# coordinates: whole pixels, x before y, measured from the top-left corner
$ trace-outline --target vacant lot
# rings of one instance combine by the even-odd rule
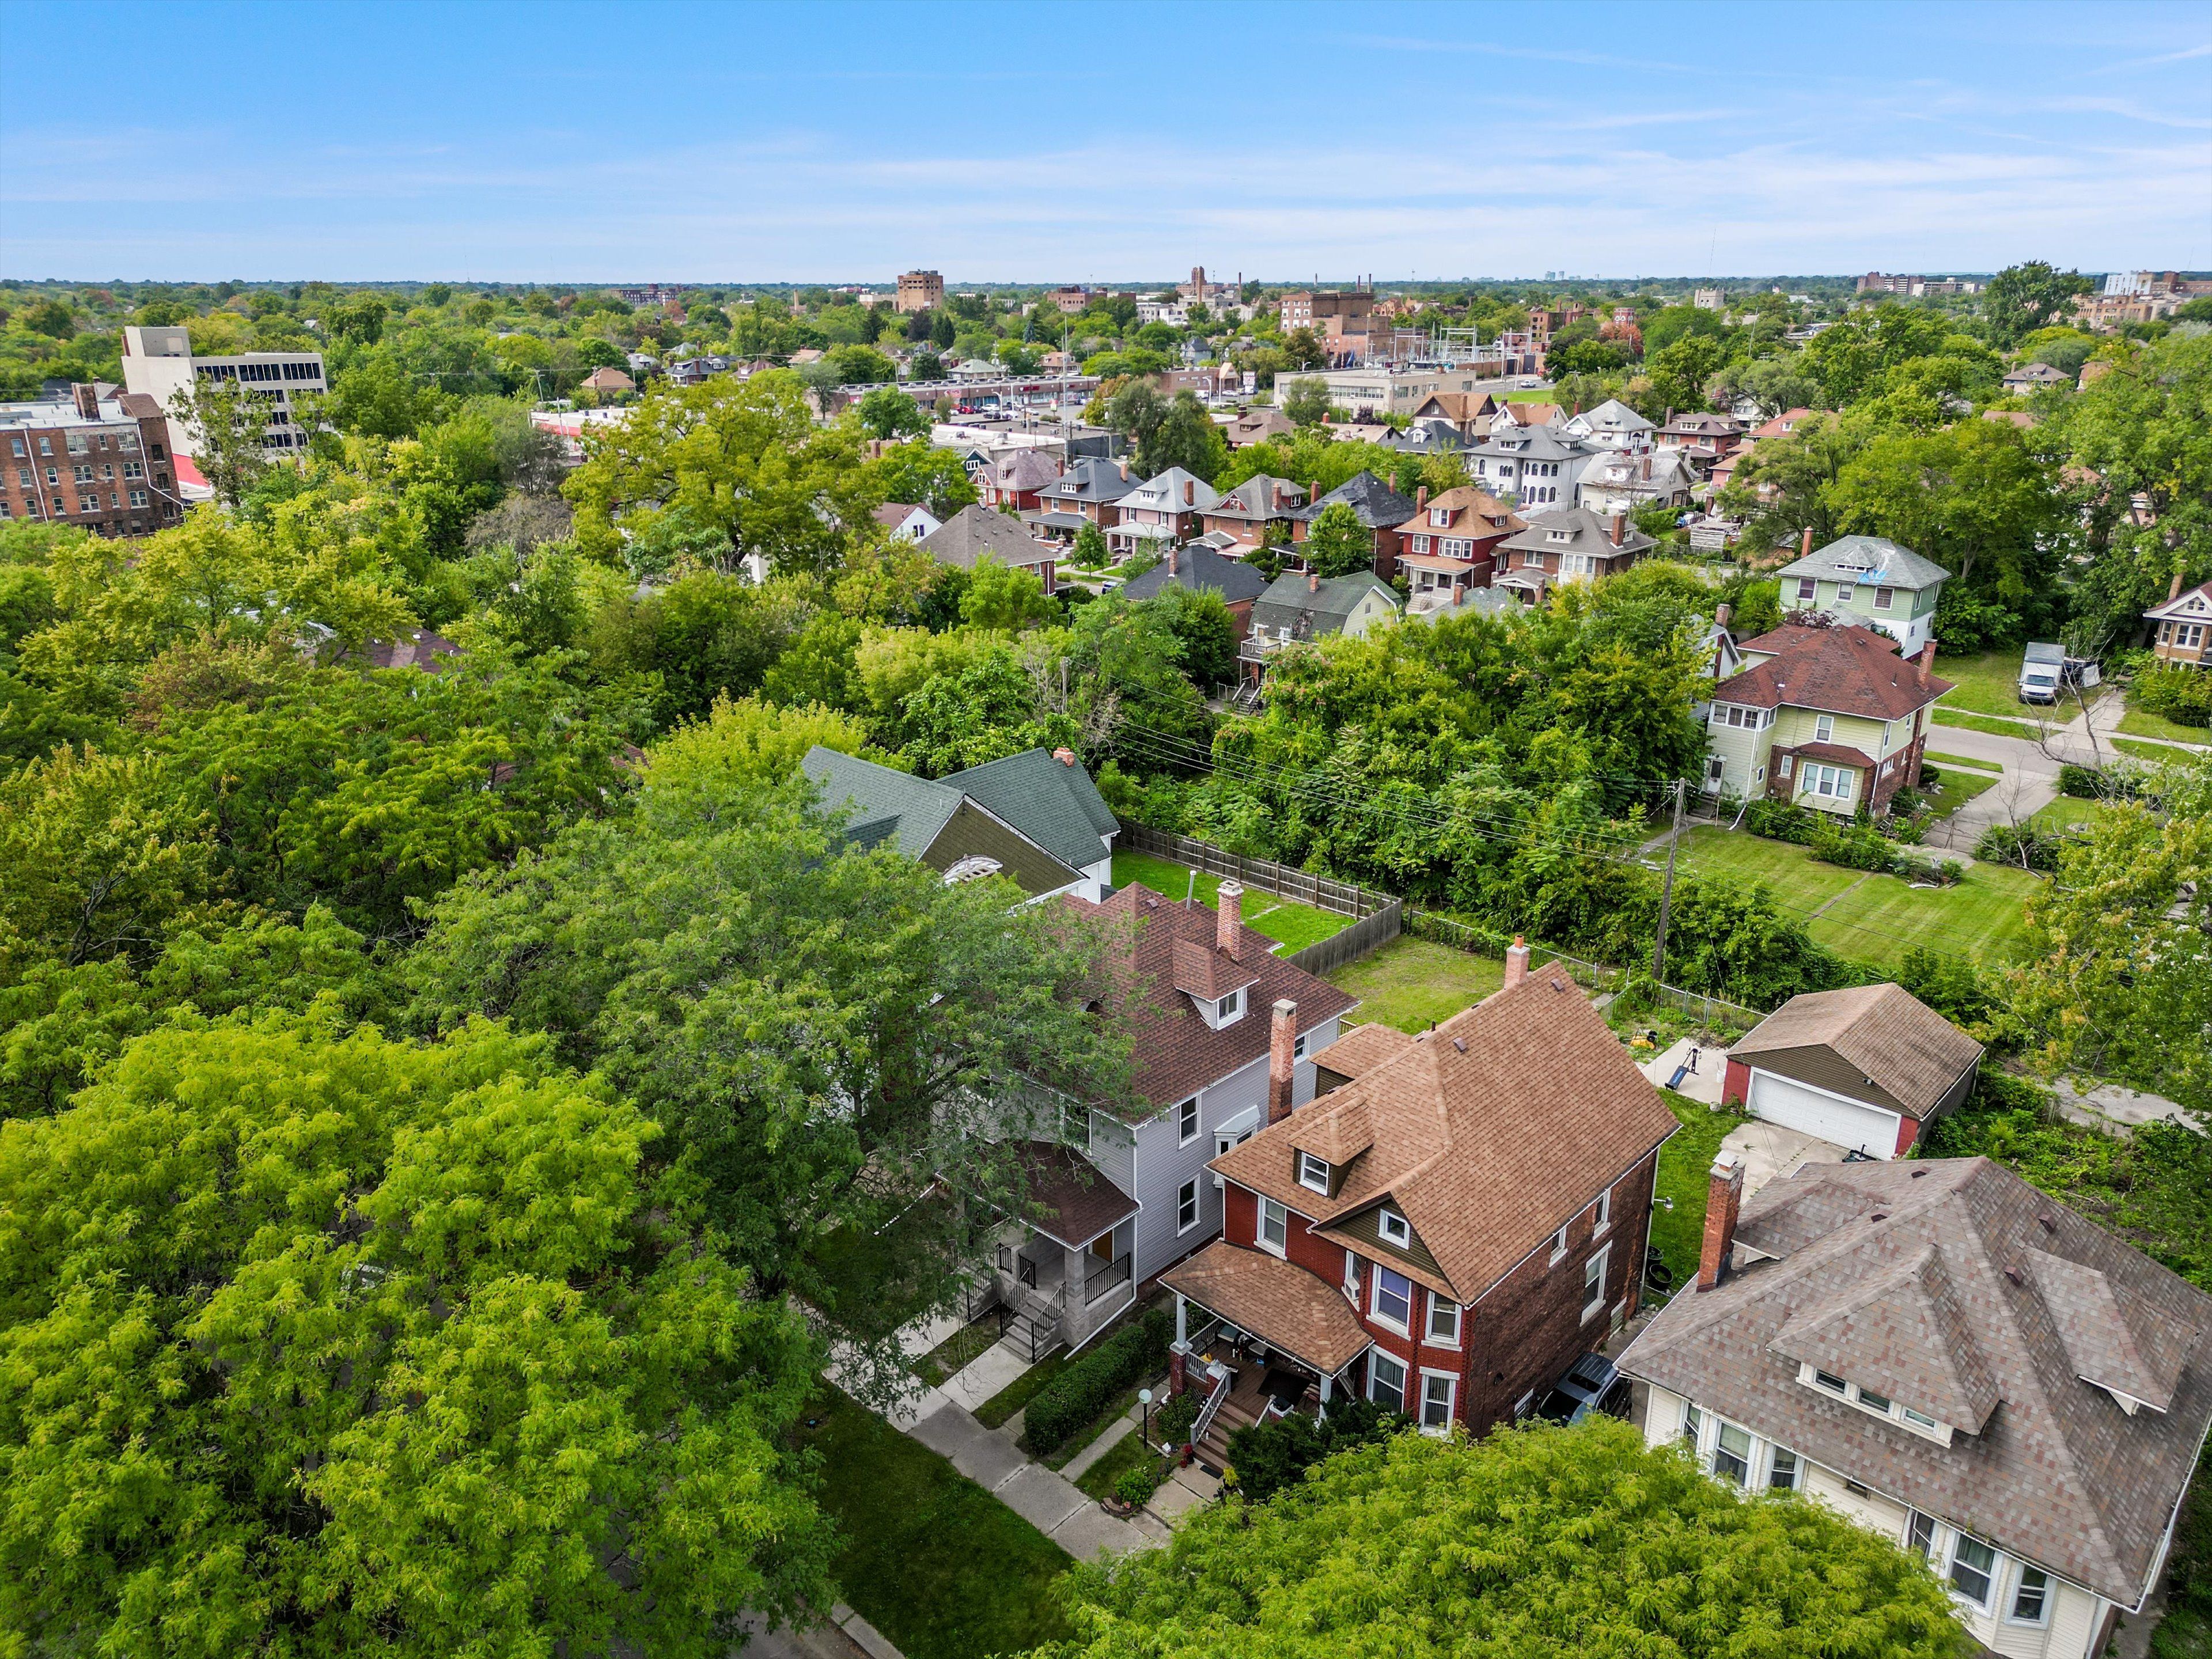
[[[1350,924],[1352,919],[1297,902],[1285,901],[1261,889],[1247,887],[1243,904],[1244,925],[1281,945],[1279,954],[1290,954],[1331,936]],[[1179,903],[1188,895],[1207,907],[1213,906],[1222,878],[1199,872],[1194,875],[1189,867],[1140,854],[1117,852],[1113,858],[1112,879],[1116,887],[1137,882]]]
[[[1351,1023],[1382,1023],[1413,1034],[1456,1013],[1500,988],[1503,982],[1504,963],[1431,941],[1403,936],[1370,956],[1334,971],[1327,977],[1341,989],[1360,999],[1361,1005],[1347,1017]]]
[[[1922,947],[1993,961],[2007,959],[2017,950],[2024,930],[2022,906],[2040,883],[2024,872],[1977,863],[1957,886],[1915,889],[1901,878],[1856,872],[1818,862],[1804,848],[1717,829],[1699,829],[1688,836],[1689,866],[1706,873],[1729,874],[1766,883],[1783,908],[1804,920],[1816,940],[1840,953],[1881,966],[1895,967],[1912,948]]]
[[[1020,1651],[1070,1633],[1050,1587],[1069,1560],[1058,1546],[942,1458],[826,1385],[797,1436],[823,1458],[823,1507],[836,1522],[843,1544],[832,1569],[848,1601],[912,1659],[960,1659]]]
[[[2034,714],[2036,708],[2020,702],[2016,688],[2023,659],[2020,650],[1983,653],[1966,656],[1938,656],[1933,670],[1937,678],[1955,682],[1955,689],[1945,696],[1938,707],[1992,714]]]

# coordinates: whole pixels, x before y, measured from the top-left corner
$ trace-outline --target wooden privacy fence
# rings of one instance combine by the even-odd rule
[[[1122,834],[1132,850],[1190,866],[1338,915],[1363,918],[1400,902],[1391,896],[1270,860],[1232,854],[1195,839],[1133,823],[1123,825]]]
[[[1402,927],[1402,903],[1392,898],[1377,909],[1334,934],[1284,958],[1306,972],[1319,975],[1364,957],[1397,937]]]

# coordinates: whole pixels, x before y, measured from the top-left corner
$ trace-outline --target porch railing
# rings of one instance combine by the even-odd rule
[[[1214,1379],[1212,1387],[1193,1424],[1187,1438],[1188,1443],[1195,1447],[1203,1441],[1222,1405],[1227,1398],[1233,1384],[1234,1372],[1229,1367],[1208,1361],[1208,1374]]]
[[[1124,1255],[1097,1271],[1086,1272],[1083,1288],[1086,1304],[1096,1302],[1120,1285],[1129,1282],[1132,1276],[1133,1256]]]

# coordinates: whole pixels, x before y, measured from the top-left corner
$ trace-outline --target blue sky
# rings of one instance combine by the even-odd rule
[[[1723,3],[1547,6],[665,3],[102,4],[0,0],[0,276],[92,279],[876,280],[921,265],[962,280],[1158,280],[1195,264],[1274,279],[1700,274],[1988,269],[2034,257],[2087,269],[2212,267],[2212,3]]]

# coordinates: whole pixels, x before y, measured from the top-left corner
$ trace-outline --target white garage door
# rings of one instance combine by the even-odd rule
[[[1894,1114],[1850,1102],[1770,1073],[1753,1070],[1749,1103],[1753,1115],[1850,1149],[1860,1150],[1876,1158],[1887,1159],[1894,1155],[1899,1121]]]

